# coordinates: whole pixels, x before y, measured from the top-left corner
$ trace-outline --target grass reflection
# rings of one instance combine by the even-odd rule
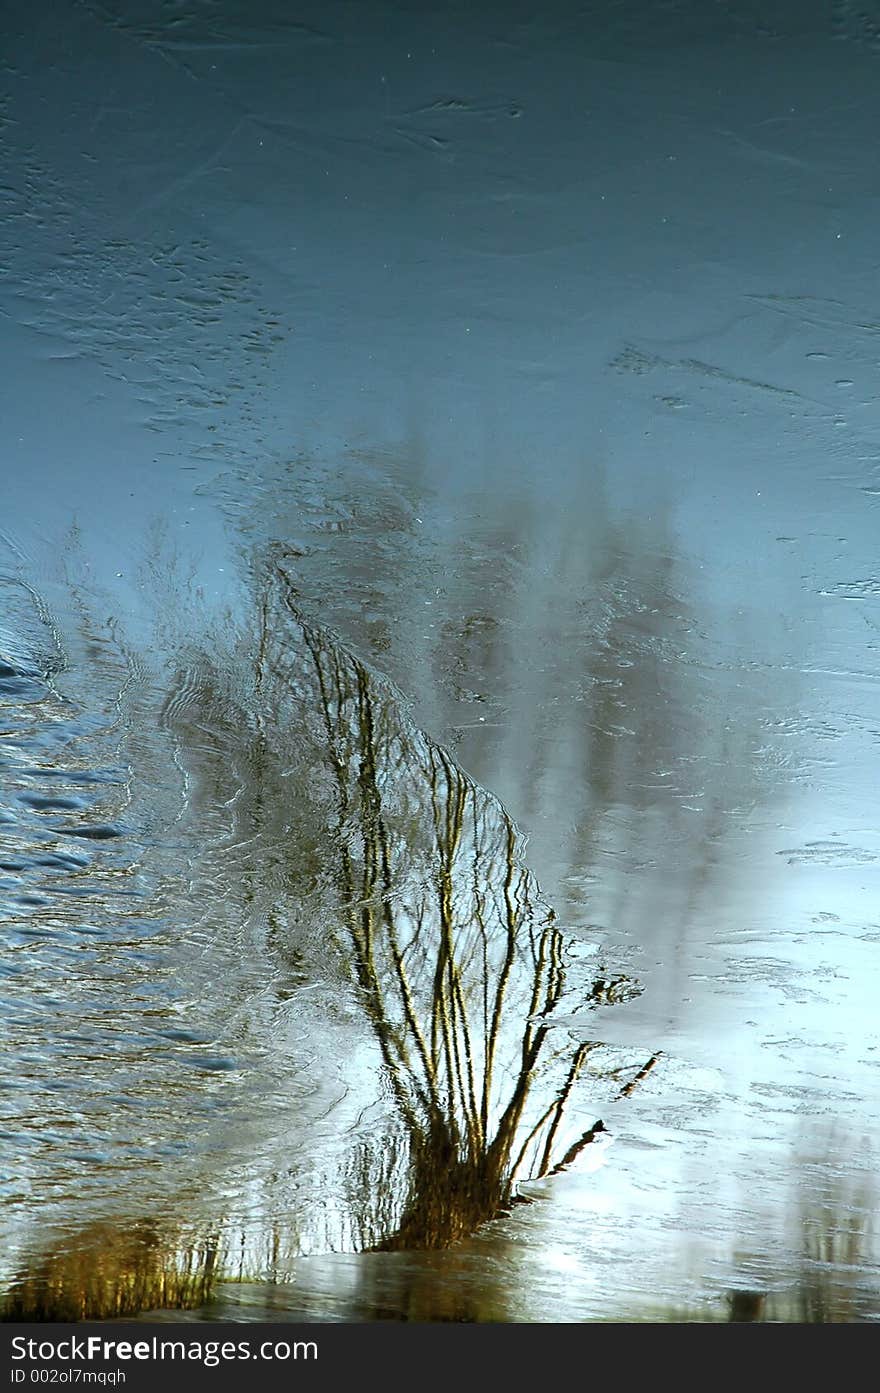
[[[6,1295],[2,1313],[5,1321],[72,1321],[121,1317],[156,1308],[193,1309],[209,1299],[218,1265],[217,1237],[210,1237],[188,1243],[177,1241],[153,1223],[139,1221],[128,1227],[109,1223],[97,1224],[73,1237],[58,1251],[33,1259],[18,1275]]]

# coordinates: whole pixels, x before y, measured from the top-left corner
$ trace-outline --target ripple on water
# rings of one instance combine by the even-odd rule
[[[40,812],[63,811],[76,811],[84,809],[90,806],[90,801],[80,797],[75,797],[60,795],[49,795],[26,791],[17,794],[18,801]]]
[[[123,837],[127,829],[115,824],[94,824],[92,825],[70,826],[58,826],[53,829],[60,835],[76,837],[87,840],[104,841]]]

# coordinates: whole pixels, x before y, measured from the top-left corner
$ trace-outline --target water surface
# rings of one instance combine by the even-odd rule
[[[878,120],[876,36],[856,6],[762,7],[762,19],[680,2],[644,15],[631,6],[360,5],[187,7],[146,0],[42,14],[8,5],[4,51],[4,455],[0,470],[0,893],[3,908],[2,1281],[93,1268],[100,1251],[145,1273],[160,1250],[248,1279],[201,1312],[243,1319],[697,1319],[746,1310],[774,1319],[876,1319],[877,945],[877,476],[875,180],[867,155]]]

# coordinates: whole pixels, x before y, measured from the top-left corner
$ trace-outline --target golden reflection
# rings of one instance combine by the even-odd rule
[[[19,1273],[7,1292],[1,1314],[5,1321],[71,1321],[120,1317],[158,1308],[192,1309],[203,1304],[210,1294],[217,1268],[217,1237],[209,1237],[187,1243],[177,1240],[150,1222],[139,1221],[131,1225],[99,1223],[79,1233],[57,1251],[35,1258]]]

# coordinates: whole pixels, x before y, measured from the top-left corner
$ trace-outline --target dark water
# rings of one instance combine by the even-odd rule
[[[4,452],[0,472],[0,901],[2,905],[2,1282],[22,1291],[132,1282],[147,1307],[164,1266],[223,1278],[205,1318],[533,1320],[652,1319],[874,1319],[880,1310],[876,1238],[878,710],[875,190],[867,155],[878,118],[876,36],[861,8],[705,7],[509,6],[174,6],[149,1],[41,14],[12,4],[4,16]]]

